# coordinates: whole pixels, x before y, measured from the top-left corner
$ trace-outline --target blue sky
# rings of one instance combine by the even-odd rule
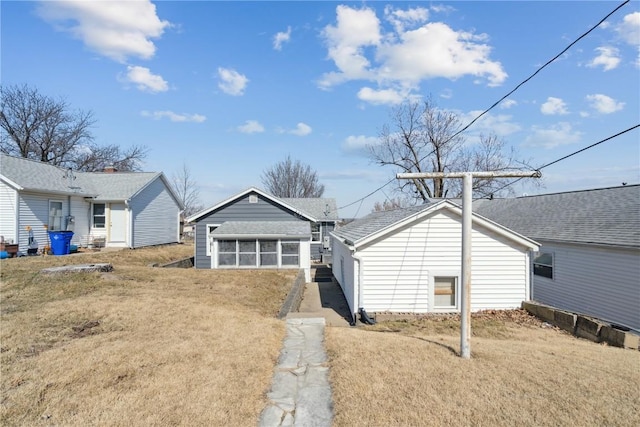
[[[43,1],[1,1],[1,84],[28,84],[46,95],[65,98],[73,108],[92,111],[97,121],[93,131],[97,143],[147,146],[150,150],[143,169],[173,175],[186,163],[198,184],[203,205],[210,206],[250,186],[261,186],[261,173],[288,155],[313,167],[326,187],[325,196],[336,198],[342,217],[361,216],[371,211],[373,203],[393,196],[390,185],[362,202],[350,204],[385,184],[397,171],[370,163],[362,147],[375,141],[391,110],[401,99],[431,97],[440,108],[455,111],[467,124],[614,9],[622,1],[474,2],[192,1]],[[470,128],[467,137],[470,144],[479,133],[495,133],[537,167],[640,123],[640,1],[630,2]],[[640,182],[640,131],[635,130],[543,170],[543,187],[519,186],[516,192],[532,194],[593,188]]]

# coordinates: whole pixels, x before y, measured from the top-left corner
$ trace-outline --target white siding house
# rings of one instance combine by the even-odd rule
[[[117,173],[73,172],[41,162],[8,156],[1,154],[0,160],[0,234],[5,240],[17,242],[21,253],[26,253],[31,243],[29,239],[32,234],[34,240],[33,244],[40,250],[49,245],[48,231],[68,230],[75,232],[71,243],[82,247],[100,241],[106,246],[135,248],[144,246],[179,242],[179,216],[182,206],[162,173],[129,172]]]
[[[356,314],[361,308],[368,312],[417,313],[460,312],[461,238],[461,209],[448,200],[417,207],[375,213],[333,231],[333,274],[342,288],[352,313]],[[471,309],[475,311],[486,309],[508,309],[520,307],[522,301],[529,299],[530,276],[529,269],[531,251],[538,248],[536,243],[480,216],[473,215]]]
[[[640,184],[617,187],[505,199],[481,200],[474,201],[474,211],[538,241],[541,246],[533,265],[532,300],[561,309],[594,317],[640,332]]]

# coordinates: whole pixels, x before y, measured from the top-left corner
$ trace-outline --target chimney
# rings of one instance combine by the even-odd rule
[[[108,165],[110,166],[105,166],[103,172],[106,173],[113,173],[117,172],[117,169],[112,165]]]

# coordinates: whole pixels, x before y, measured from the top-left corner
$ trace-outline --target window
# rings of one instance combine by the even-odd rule
[[[259,240],[260,258],[260,266],[277,266],[278,257],[277,248],[279,243],[275,240]]]
[[[281,264],[284,266],[299,266],[299,241],[283,241],[281,245]]]
[[[93,216],[92,214],[93,222],[93,228],[105,228],[106,220],[106,209],[105,204],[93,204]]]
[[[545,277],[553,280],[553,253],[538,253],[534,259],[533,264],[534,275]]]
[[[457,306],[457,277],[434,277],[434,308],[453,308]]]
[[[223,266],[236,266],[236,252],[237,242],[234,240],[219,240],[218,243],[218,265]]]
[[[238,241],[239,249],[239,266],[256,266],[256,240],[251,240],[249,241]]]
[[[258,196],[253,194],[249,196],[249,203],[253,204],[258,203]]]
[[[49,213],[48,230],[55,231],[62,230],[62,201],[49,201]]]
[[[312,242],[320,242],[321,240],[322,232],[320,223],[311,223]]]

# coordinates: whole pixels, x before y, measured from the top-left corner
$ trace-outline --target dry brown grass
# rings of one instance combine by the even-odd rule
[[[0,425],[254,425],[265,403],[264,394],[268,389],[284,333],[284,324],[275,317],[297,271],[221,271],[152,268],[150,264],[192,256],[193,247],[185,245],[174,246],[60,257],[39,257],[3,260],[0,264],[0,312],[1,377]],[[114,265],[113,274],[79,273],[61,275],[46,275],[39,272],[43,267],[108,261]]]
[[[575,338],[556,329],[544,328],[535,322],[517,322],[513,319],[486,316],[472,319],[472,360],[459,359],[459,324],[457,319],[434,319],[388,322],[361,329],[329,328],[326,343],[330,361],[330,372],[336,416],[334,426],[434,426],[453,425],[476,426],[640,426],[640,352],[610,347]]]

